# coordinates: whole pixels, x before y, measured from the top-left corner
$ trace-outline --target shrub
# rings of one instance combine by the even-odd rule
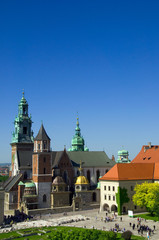
[[[121,237],[125,239],[123,240],[131,240],[132,231],[131,233],[131,231],[127,231],[121,234],[123,235]]]

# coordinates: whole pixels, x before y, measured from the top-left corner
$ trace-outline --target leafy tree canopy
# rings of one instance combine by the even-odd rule
[[[159,215],[159,183],[149,183],[145,182],[140,185],[137,184],[134,189],[135,193],[136,192],[133,197],[133,201],[135,205],[137,205],[141,207],[146,207],[147,211],[151,213],[151,214],[155,213],[155,214]]]

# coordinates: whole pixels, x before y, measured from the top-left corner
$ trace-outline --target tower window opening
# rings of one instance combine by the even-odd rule
[[[23,134],[27,134],[27,127],[23,127]]]
[[[43,173],[45,174],[46,173],[46,169],[45,167]]]
[[[40,150],[40,144],[38,144],[38,150]]]
[[[26,114],[26,109],[27,108],[23,107],[23,114]]]

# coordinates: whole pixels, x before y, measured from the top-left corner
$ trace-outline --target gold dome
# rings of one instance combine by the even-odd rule
[[[88,179],[84,176],[79,176],[77,179],[75,184],[89,184],[89,183]]]

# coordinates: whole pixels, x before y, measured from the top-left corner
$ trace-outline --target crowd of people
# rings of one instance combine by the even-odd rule
[[[6,216],[8,217],[4,216],[4,221],[2,226],[11,225],[14,223],[22,222],[28,220],[30,220],[32,217],[28,215],[24,214],[26,213],[19,212],[19,214],[18,212],[15,216],[11,215]]]

